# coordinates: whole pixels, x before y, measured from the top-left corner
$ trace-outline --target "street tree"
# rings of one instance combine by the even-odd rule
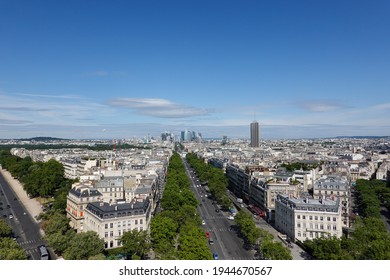
[[[2,237],[4,238],[0,238],[0,260],[25,260],[28,258],[27,257],[23,249],[11,238],[7,237]]]
[[[89,232],[84,232],[76,234],[69,243],[69,246],[65,250],[63,255],[64,259],[71,260],[87,260],[91,257],[95,256],[102,253],[104,249],[104,240],[99,237],[96,232],[88,231]]]
[[[3,237],[7,237],[11,234],[12,230],[12,228],[4,221],[6,220],[0,219],[0,238]]]
[[[128,231],[123,234],[121,238],[122,245],[125,252],[127,254],[133,257],[137,255],[140,259],[144,258],[145,254],[148,253],[151,247],[150,238],[147,232],[143,230],[141,230],[133,229],[132,231]]]

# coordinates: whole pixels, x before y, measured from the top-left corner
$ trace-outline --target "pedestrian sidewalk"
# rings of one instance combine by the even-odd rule
[[[27,211],[30,215],[32,217],[37,221],[37,217],[43,212],[41,206],[41,205],[37,200],[33,198],[29,198],[27,194],[23,188],[23,186],[17,179],[13,178],[11,174],[7,170],[0,167],[0,171],[3,176],[16,195],[18,199],[23,205],[26,209]]]

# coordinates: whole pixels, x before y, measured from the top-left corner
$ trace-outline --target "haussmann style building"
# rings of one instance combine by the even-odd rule
[[[96,202],[88,204],[85,212],[84,231],[93,231],[97,233],[100,238],[104,239],[106,249],[110,249],[120,247],[122,246],[120,239],[124,233],[135,229],[140,231],[143,230],[149,230],[149,227],[151,219],[151,205],[148,197],[145,199],[135,199],[129,203],[124,202],[120,203],[112,204],[104,202]]]
[[[275,225],[277,230],[284,234],[293,241],[299,241],[303,242],[308,239],[311,240],[317,238],[334,236],[341,239],[342,233],[342,225],[340,200],[336,198],[335,200],[323,198],[317,199],[307,197],[303,198],[297,198],[287,195],[279,194],[277,197],[275,212]]]

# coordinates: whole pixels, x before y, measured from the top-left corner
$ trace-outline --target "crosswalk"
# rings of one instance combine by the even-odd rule
[[[38,248],[38,246],[44,243],[45,241],[40,238],[36,239],[31,239],[24,241],[20,241],[22,240],[17,241],[20,246],[25,250],[26,254],[30,256],[34,259],[34,256],[38,256],[40,254]]]
[[[40,238],[38,239],[34,239],[23,241],[17,241],[18,244],[23,247],[30,247],[27,245],[35,244],[39,244],[43,242],[45,242]]]
[[[33,259],[34,259],[34,256],[38,256],[39,254],[38,248],[37,247],[35,248],[25,249],[25,253]]]
[[[215,216],[205,216],[204,219],[207,220],[223,219],[227,219],[222,215],[217,215]]]
[[[40,253],[38,247],[40,245],[44,244],[45,242],[43,239],[39,238],[35,239],[30,239],[25,241],[17,240],[17,242],[24,250],[27,255],[31,259],[39,259]]]
[[[228,232],[233,232],[233,230],[229,228],[207,228],[206,230],[210,232],[217,232],[215,231],[222,232],[226,232],[230,231]]]

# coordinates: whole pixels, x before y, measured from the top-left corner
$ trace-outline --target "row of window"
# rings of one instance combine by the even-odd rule
[[[106,231],[105,234],[105,238],[112,237],[114,237],[114,232],[112,231]],[[122,230],[124,231],[118,230],[118,232],[117,236],[119,236],[119,237],[123,235],[121,234],[125,234],[127,231],[126,229]],[[133,228],[139,231],[142,231],[143,229],[143,227],[135,227],[137,228]],[[131,229],[128,230],[131,231]]]
[[[328,233],[320,232],[308,232],[310,233],[302,232],[302,234],[299,230],[297,233],[298,238],[299,237],[308,237],[312,238],[316,237],[314,238],[324,237],[328,237],[329,235]]]
[[[310,223],[308,228],[313,229],[317,229],[324,230],[325,228],[330,231],[330,230],[337,231],[337,227],[338,226],[334,225],[326,224],[328,225],[320,224],[314,223],[316,224]],[[306,223],[303,223],[301,226],[301,223],[297,223],[297,228],[301,228],[302,225],[302,228],[307,228],[306,225]]]
[[[132,222],[130,221],[134,221],[134,225],[143,224],[143,219],[136,219],[134,220],[128,220],[127,223],[128,226],[131,226]],[[114,223],[106,223],[105,225],[105,229],[112,228],[114,227]],[[117,223],[117,227],[121,227],[121,225],[124,227],[126,227],[126,221],[121,222],[123,223],[119,222]]]
[[[322,221],[324,220],[324,216],[316,216],[315,214],[314,219],[314,220],[318,220]],[[309,215],[308,218],[309,220],[313,220],[313,216],[311,215]],[[333,222],[336,222],[337,220],[337,218],[336,217],[332,217]],[[326,217],[327,222],[328,221],[331,221],[331,217],[327,216],[329,217]],[[297,215],[297,219],[299,220],[301,219],[301,215]],[[302,215],[302,219],[304,220],[306,219],[306,215]]]
[[[89,202],[93,202],[97,201],[99,197],[95,196],[92,197],[80,198],[80,202],[86,201]]]
[[[139,215],[141,215],[145,212],[142,210],[138,210],[134,211],[134,213],[130,212],[123,212],[119,213],[119,211],[116,216],[117,217],[122,217],[136,215],[134,216]],[[114,214],[104,214],[103,218],[114,218]]]
[[[338,191],[336,192],[330,191],[329,195],[330,194],[337,194],[335,195],[340,196],[340,192]],[[323,194],[327,195],[328,193],[328,191],[321,192],[323,191],[319,190],[318,193],[319,194]],[[342,197],[343,196],[347,196],[347,192],[341,192]]]
[[[121,192],[123,191],[123,187],[115,187],[115,185],[111,185],[114,187],[110,188],[103,188],[99,189],[102,190],[100,191],[105,193],[112,192]]]

